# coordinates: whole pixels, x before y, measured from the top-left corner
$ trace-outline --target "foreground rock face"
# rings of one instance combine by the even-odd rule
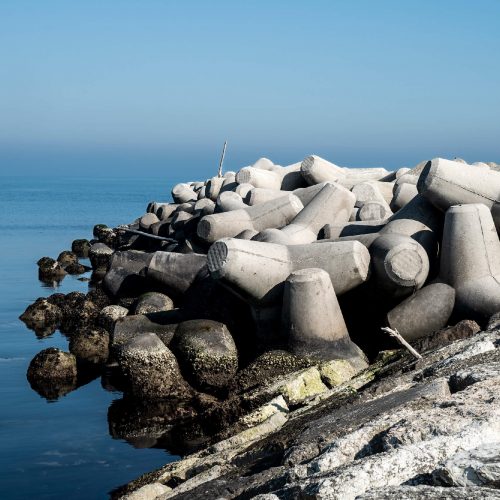
[[[278,424],[274,413],[263,409],[259,412],[267,423],[266,432],[255,430],[252,436],[245,431],[204,451],[167,466],[129,485],[132,489],[148,483],[160,483],[174,488],[163,492],[161,498],[260,498],[287,499],[291,498],[370,499],[499,498],[500,472],[500,408],[498,397],[500,378],[500,330],[492,330],[471,335],[462,328],[462,338],[435,340],[436,344],[423,354],[423,358],[417,362],[401,352],[387,355],[353,378],[303,403],[296,410],[284,413]]]

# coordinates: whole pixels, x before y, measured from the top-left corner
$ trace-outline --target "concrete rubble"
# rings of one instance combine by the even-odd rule
[[[500,378],[500,239],[500,175],[497,165],[436,159],[391,172],[383,168],[345,168],[313,155],[300,162],[283,167],[265,158],[225,176],[177,184],[171,192],[173,202],[150,202],[145,212],[131,223],[114,229],[98,223],[92,240],[77,240],[55,260],[45,256],[38,262],[40,279],[52,283],[90,269],[78,259],[89,259],[92,271],[88,293],[54,294],[29,306],[20,318],[41,337],[58,329],[69,338],[69,353],[50,348],[36,355],[27,374],[32,388],[52,400],[99,376],[104,387],[125,394],[108,409],[110,433],[137,446],[156,446],[180,454],[182,458],[117,490],[112,496],[125,499],[182,498],[340,498],[500,498],[500,408],[497,401]],[[380,329],[388,325],[423,355],[418,361]]]

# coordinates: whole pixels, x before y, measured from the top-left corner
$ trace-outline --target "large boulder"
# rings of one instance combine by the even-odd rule
[[[69,351],[78,358],[78,360],[93,364],[102,364],[107,361],[109,353],[109,332],[102,328],[94,328],[87,330],[82,330],[72,335],[69,342]]]
[[[89,258],[93,269],[97,270],[100,269],[108,269],[113,254],[113,250],[107,245],[103,243],[99,242],[92,245],[89,252]]]
[[[118,361],[129,386],[128,391],[135,397],[142,399],[159,399],[181,397],[188,393],[188,387],[181,374],[176,358],[155,333],[146,333],[136,336],[120,347],[117,354]]]
[[[199,388],[205,390],[221,389],[228,386],[235,375],[238,367],[238,354],[233,338],[224,324],[209,320],[190,320],[179,324],[172,339],[171,346],[173,350],[177,355],[186,378]]]
[[[77,368],[76,359],[74,355],[60,350],[56,348],[47,348],[38,353],[31,361],[27,373],[27,378],[32,388],[42,396],[48,399],[56,399],[60,396],[69,392],[76,387],[77,379]]]
[[[83,258],[88,258],[90,248],[90,244],[88,240],[86,239],[77,239],[72,242],[72,252],[74,252],[78,257]]]

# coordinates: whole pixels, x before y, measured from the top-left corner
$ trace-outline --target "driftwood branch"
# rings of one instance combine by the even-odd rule
[[[422,356],[405,340],[397,330],[398,329],[392,329],[388,327],[382,327],[381,330],[387,333],[392,337],[394,338],[416,358],[418,359],[422,359]]]
[[[154,235],[140,231],[131,229],[124,227],[120,226],[116,228],[118,231],[122,231],[134,234],[157,240],[170,242],[173,243],[177,243],[177,240],[171,238]]]
[[[224,144],[220,160],[218,172],[218,177],[220,178],[222,177],[222,173],[223,163],[225,155],[227,145],[227,141],[225,141]]]

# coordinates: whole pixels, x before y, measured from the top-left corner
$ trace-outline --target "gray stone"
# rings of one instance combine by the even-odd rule
[[[109,345],[110,339],[109,332],[102,328],[92,328],[94,329],[81,330],[73,334],[70,339],[69,346],[69,351],[78,359],[85,362],[93,364],[103,364],[107,361],[109,353]]]
[[[128,383],[131,394],[136,397],[146,399],[159,399],[180,397],[186,395],[188,390],[180,372],[179,366],[174,355],[154,333],[144,333],[135,337],[123,345],[118,351],[118,361]]]
[[[175,308],[172,300],[166,295],[158,292],[149,292],[140,296],[137,300],[135,305],[134,314],[138,315],[171,310]]]
[[[128,315],[128,309],[124,307],[117,305],[110,305],[103,308],[100,312],[98,318],[98,324],[109,332],[113,331],[116,321],[120,318]]]
[[[216,390],[228,386],[236,373],[238,366],[238,355],[234,341],[231,335],[224,324],[208,320],[190,320],[179,324],[172,340],[171,345],[187,378],[200,388]]]

